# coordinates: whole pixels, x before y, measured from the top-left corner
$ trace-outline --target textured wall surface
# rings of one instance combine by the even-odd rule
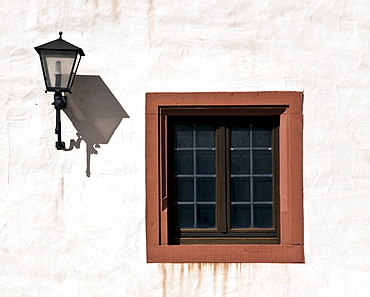
[[[83,297],[148,296],[324,296],[369,296],[370,288],[370,92],[369,72],[370,50],[370,5],[368,0],[283,0],[279,1],[207,0],[198,1],[132,0],[0,1],[0,238],[0,295],[4,297],[53,296]],[[145,203],[144,104],[146,92],[187,91],[257,91],[281,90],[304,91],[304,164],[305,264],[147,264],[145,252]],[[79,82],[87,81],[70,97],[81,103],[74,113],[62,113],[63,137],[70,151],[58,151],[54,148],[56,139],[54,132],[55,111],[51,105],[52,93],[45,94],[40,64],[34,47],[57,38],[61,29],[66,40],[84,49],[85,53],[79,68]],[[94,123],[84,123],[84,113],[93,114]],[[102,136],[88,133],[93,125]],[[97,90],[95,82],[106,86]]]

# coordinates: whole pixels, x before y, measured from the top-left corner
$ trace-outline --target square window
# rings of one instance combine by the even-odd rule
[[[303,199],[302,176],[302,92],[262,92],[258,93],[155,93],[147,94],[146,117],[147,237],[147,262],[258,262],[291,263],[304,261],[303,246]]]
[[[167,221],[168,240],[169,244],[209,244],[223,242],[229,244],[262,243],[279,244],[279,199],[278,190],[278,138],[279,116],[258,117],[248,116],[214,116],[200,117],[169,115],[166,120],[167,136],[164,144],[168,153],[165,157],[167,161],[166,176],[168,192],[177,194],[168,196],[167,207],[173,219]],[[178,131],[186,131],[195,141],[185,149],[178,145],[185,138]],[[192,211],[189,220],[194,220],[192,224],[179,224],[183,219],[185,206]],[[188,157],[182,158],[179,166],[179,155],[184,155],[185,151]]]

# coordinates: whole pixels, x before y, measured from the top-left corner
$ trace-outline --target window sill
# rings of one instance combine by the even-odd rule
[[[257,245],[249,244],[247,245],[155,245],[147,247],[147,262],[150,263],[304,263],[304,254],[303,245]]]

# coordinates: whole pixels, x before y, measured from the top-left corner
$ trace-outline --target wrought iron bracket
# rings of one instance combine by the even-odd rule
[[[54,95],[54,102],[51,104],[55,106],[54,107],[56,111],[56,121],[55,134],[57,134],[57,138],[56,147],[59,150],[64,150],[65,148],[65,142],[62,142],[61,137],[61,126],[60,111],[66,107],[67,105],[67,97],[62,95],[62,93],[57,91]]]

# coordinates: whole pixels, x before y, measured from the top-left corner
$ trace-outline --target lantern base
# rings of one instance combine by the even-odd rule
[[[57,150],[64,150],[65,148],[65,142],[56,142],[56,146]]]

